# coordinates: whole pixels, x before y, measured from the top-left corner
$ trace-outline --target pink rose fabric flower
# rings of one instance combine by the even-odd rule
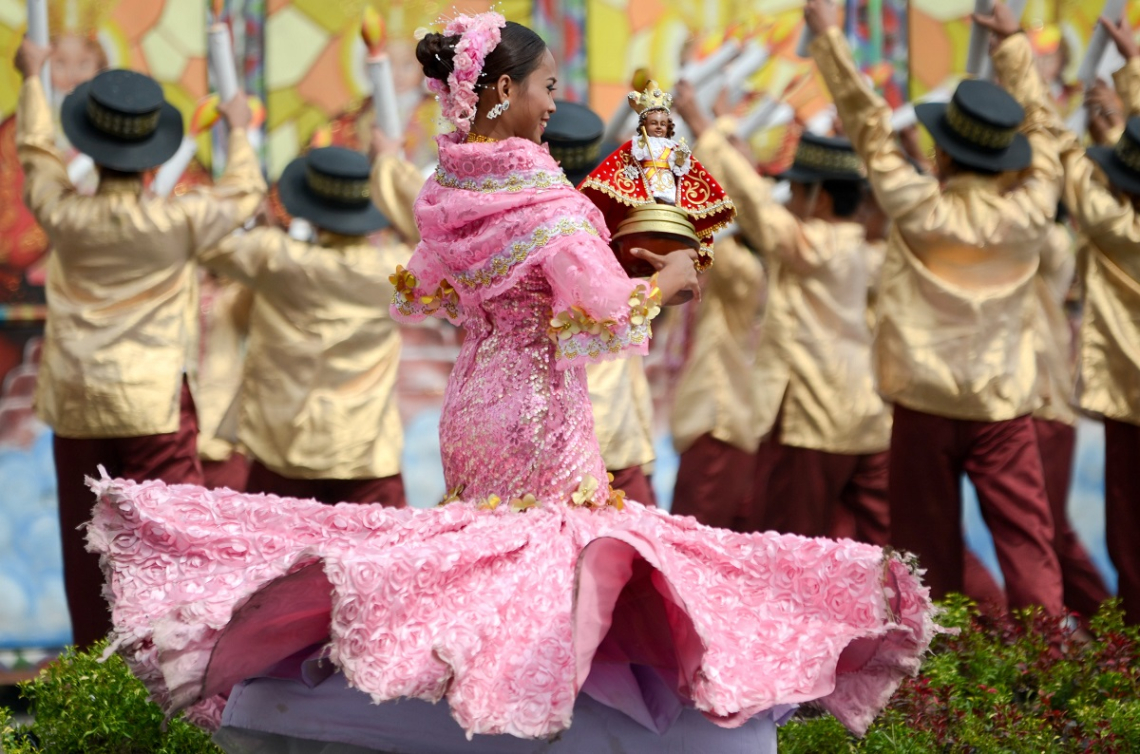
[[[476,83],[482,70],[486,56],[500,43],[501,31],[506,22],[502,14],[491,12],[473,15],[459,15],[447,25],[443,33],[449,36],[457,35],[461,37],[455,46],[454,67],[446,82],[435,79],[428,80],[428,88],[438,96],[444,118],[453,124],[462,136],[469,132],[478,102]]]

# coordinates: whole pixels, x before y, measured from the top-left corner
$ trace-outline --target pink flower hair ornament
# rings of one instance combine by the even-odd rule
[[[476,84],[481,73],[486,57],[500,42],[502,29],[506,22],[501,14],[493,11],[474,15],[460,15],[449,22],[443,33],[447,36],[460,35],[460,40],[456,43],[453,69],[446,82],[436,79],[429,79],[428,89],[437,94],[441,105],[443,117],[454,125],[461,135],[465,135],[470,129],[476,113],[478,96]]]

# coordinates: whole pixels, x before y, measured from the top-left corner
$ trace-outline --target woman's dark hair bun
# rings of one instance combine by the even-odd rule
[[[428,33],[417,43],[416,56],[423,69],[424,75],[430,78],[445,81],[454,69],[455,48],[460,39],[458,35],[447,36],[436,33]]]

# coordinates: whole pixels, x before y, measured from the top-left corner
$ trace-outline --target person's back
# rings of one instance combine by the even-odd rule
[[[1082,410],[1103,418],[1105,443],[1105,511],[1107,550],[1118,575],[1118,591],[1128,624],[1140,624],[1140,548],[1136,547],[1140,530],[1140,486],[1136,468],[1140,453],[1140,328],[1140,155],[1140,53],[1132,32],[1126,21],[1105,26],[1127,64],[1114,75],[1127,117],[1115,145],[1085,149],[1074,135],[1063,130],[1060,151],[1066,172],[1065,201],[1088,241],[1080,264],[1084,301],[1080,335],[1077,401]],[[1087,100],[1091,117],[1096,117],[1095,104]]]
[[[196,337],[196,281],[193,252],[215,242],[251,215],[266,188],[255,156],[241,127],[231,131],[228,167],[214,189],[194,189],[179,197],[159,198],[145,192],[139,166],[155,156],[144,153],[141,164],[124,163],[131,171],[100,166],[101,181],[94,197],[77,193],[54,146],[50,114],[41,89],[30,79],[21,94],[19,152],[26,173],[25,200],[52,243],[46,284],[50,313],[47,325],[42,370],[36,397],[37,412],[57,433],[74,438],[125,437],[171,432],[178,428],[178,394],[188,353]],[[117,85],[106,77],[145,78],[125,71],[110,71],[75,92],[63,117],[65,126],[84,132],[94,130],[74,114],[94,92]],[[114,161],[119,155],[96,153],[97,160]],[[162,117],[181,117],[170,105]]]
[[[282,474],[303,472],[306,477],[347,479],[360,476],[383,477],[398,474],[403,431],[396,403],[395,385],[401,342],[398,328],[387,312],[393,289],[388,279],[393,269],[407,261],[407,247],[391,245],[378,248],[364,238],[321,233],[316,243],[300,242],[278,229],[258,229],[243,244],[259,244],[267,253],[267,265],[256,277],[257,304],[251,314],[248,362],[243,384],[241,440],[259,460]]]
[[[407,247],[395,242],[376,247],[367,237],[389,223],[370,199],[368,161],[363,155],[332,146],[313,151],[288,165],[277,186],[286,209],[319,229],[315,242],[296,240],[279,227],[259,228],[228,238],[197,256],[202,265],[248,285],[255,293],[241,396],[238,438],[254,458],[247,489],[297,497],[312,497],[325,502],[381,502],[396,506],[405,504],[399,465],[403,438],[395,391],[401,339],[387,308],[394,292],[389,276],[409,258]]]
[[[994,33],[994,66],[1007,91],[987,81],[969,80],[960,84],[950,102],[917,105],[916,115],[934,138],[939,169],[946,182],[918,173],[896,141],[888,106],[863,80],[836,24],[834,9],[824,0],[808,0],[804,18],[820,36],[812,45],[813,55],[833,96],[846,131],[863,160],[880,208],[893,222],[878,290],[874,363],[879,392],[894,405],[890,450],[889,507],[892,544],[923,557],[935,598],[963,588],[964,552],[961,536],[961,475],[970,475],[987,521],[993,528],[1012,607],[1040,605],[1053,614],[1062,610],[1060,569],[1052,547],[1053,527],[1031,413],[1037,404],[1034,282],[1040,254],[1052,227],[1060,191],[1061,168],[1043,83],[1032,62],[1032,50],[1008,9],[999,2],[992,17],[974,17]]]
[[[196,447],[197,425],[187,374],[197,331],[197,288],[192,252],[230,232],[252,213],[266,190],[257,161],[244,133],[250,112],[243,96],[221,106],[231,130],[229,167],[216,188],[165,200],[146,195],[142,175],[171,157],[182,141],[182,115],[164,99],[160,85],[149,77],[123,70],[106,71],[76,88],[63,102],[60,118],[69,141],[97,164],[101,180],[95,196],[81,196],[73,186],[55,140],[53,120],[38,74],[49,51],[24,41],[15,60],[24,78],[17,111],[17,154],[25,173],[24,200],[51,243],[46,286],[48,309],[42,360],[35,398],[36,412],[52,429],[63,541],[65,580],[76,645],[86,648],[110,628],[100,596],[101,573],[96,557],[87,552],[79,527],[90,515],[90,495],[84,476],[96,476],[100,465],[114,475],[138,480],[159,479],[171,483],[204,481]]]

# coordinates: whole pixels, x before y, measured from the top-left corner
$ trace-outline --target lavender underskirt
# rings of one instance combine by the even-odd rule
[[[652,671],[633,672],[646,705],[638,720],[605,704],[605,696],[631,680],[628,671],[611,675],[596,667],[575,703],[573,724],[552,741],[481,735],[468,742],[462,729],[451,717],[445,700],[435,705],[415,698],[375,705],[366,694],[352,688],[327,660],[321,662],[316,651],[306,651],[284,661],[265,676],[244,681],[233,689],[214,740],[227,754],[492,754],[568,754],[580,752],[604,752],[608,754],[776,754],[778,724],[791,714],[791,707],[756,716],[739,728],[727,729],[714,725],[694,709],[676,706],[665,685],[655,682]]]

